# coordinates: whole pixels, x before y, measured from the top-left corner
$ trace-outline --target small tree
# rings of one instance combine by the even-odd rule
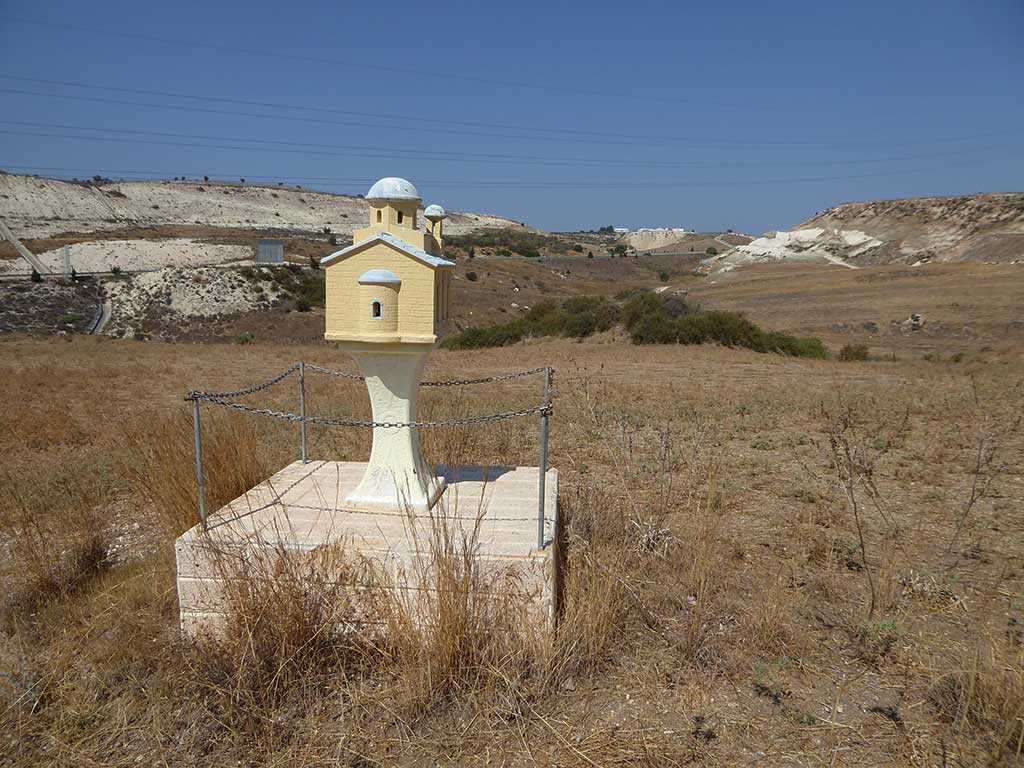
[[[204,182],[209,182],[209,177],[208,175],[204,175]]]
[[[40,283],[44,280],[35,268],[33,268],[31,274],[30,278],[31,282],[36,283]]]
[[[313,270],[320,270],[320,265],[319,260],[315,256],[311,255],[309,257],[310,268]]]
[[[593,259],[594,257],[593,251],[588,251],[587,258],[589,259]]]
[[[76,270],[72,267],[70,275],[72,282],[77,282],[77,274]]]
[[[468,258],[470,259],[474,259],[476,255],[475,253],[475,249],[472,247],[470,247],[468,253]]]

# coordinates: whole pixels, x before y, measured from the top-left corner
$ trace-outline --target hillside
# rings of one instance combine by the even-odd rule
[[[219,182],[162,180],[138,181],[69,182],[0,172],[0,216],[20,238],[46,238],[62,233],[89,233],[141,227],[182,226],[265,229],[280,229],[311,233],[320,232],[325,226],[341,236],[350,236],[354,228],[362,226],[367,219],[368,204],[361,198],[294,187]],[[447,233],[456,235],[487,227],[519,226],[518,222],[487,214],[451,212],[444,226]]]
[[[987,193],[966,196],[915,198],[843,204],[821,212],[788,231],[772,232],[706,261],[703,267],[709,271],[729,271],[740,266],[788,259],[838,263],[853,267],[882,264],[930,262],[973,261],[1012,263],[1024,259],[1024,193]]]

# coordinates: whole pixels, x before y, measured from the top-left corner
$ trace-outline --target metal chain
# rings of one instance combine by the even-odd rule
[[[550,414],[552,407],[549,403],[527,409],[466,418],[444,420],[435,422],[384,422],[362,421],[316,417],[306,417],[304,422],[326,426],[339,426],[379,428],[401,428],[405,427],[424,428],[471,425],[537,414]],[[283,412],[262,408],[256,408],[219,397],[208,396],[201,398],[208,402],[241,411],[292,421],[303,421],[302,417],[298,414]]]
[[[421,382],[419,386],[428,387],[438,387],[471,385],[504,381],[537,374],[545,372],[544,367],[502,375],[498,375],[474,379],[462,380],[431,381],[425,382]]]
[[[420,387],[439,387],[472,385],[504,381],[537,374],[544,372],[544,367],[502,375],[498,375],[474,379],[460,380],[447,380],[419,382]],[[338,371],[307,363],[305,366],[307,370],[311,370],[331,376],[360,381],[365,381],[365,377]]]
[[[363,376],[346,373],[322,367],[314,364],[306,363],[305,366],[306,370],[310,370],[322,373],[330,376],[359,381],[365,381],[365,377]]]
[[[298,370],[300,365],[296,364],[291,367],[276,377],[267,382],[242,390],[230,392],[208,392],[192,390],[186,399],[196,399],[213,401],[224,398],[228,398],[239,397],[255,393],[268,388],[278,383],[291,375]]]

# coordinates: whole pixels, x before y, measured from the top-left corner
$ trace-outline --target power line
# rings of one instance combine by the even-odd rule
[[[194,112],[206,114],[225,115],[270,120],[282,120],[295,123],[311,123],[349,127],[382,128],[405,131],[450,133],[481,136],[488,138],[502,137],[518,139],[539,140],[538,137],[481,134],[450,129],[413,126],[380,125],[314,118],[304,118],[282,115],[267,115],[209,108],[202,106],[185,106],[177,104],[164,104],[94,96],[80,96],[63,93],[44,93],[13,88],[0,88],[0,93],[7,93],[48,98],[59,98],[93,102],[117,104],[139,108],[166,110],[174,112]],[[573,143],[589,143],[604,144],[608,142],[591,139],[577,139],[552,136],[549,140]],[[717,145],[700,147],[708,150],[724,150],[729,147]],[[647,144],[630,144],[626,141],[626,145],[649,145]],[[962,139],[947,139],[951,142]],[[812,148],[827,148],[822,145]],[[661,143],[653,146],[665,147]],[[1006,131],[1012,134],[1020,131]],[[1007,135],[1002,133],[990,135]]]
[[[730,161],[626,160],[598,158],[566,158],[549,156],[515,155],[490,153],[440,152],[389,149],[384,151],[379,146],[337,145],[277,140],[174,133],[168,132],[109,128],[23,121],[0,120],[0,125],[32,127],[186,139],[192,141],[165,141],[129,138],[46,133],[0,129],[2,134],[119,143],[131,143],[191,148],[270,152],[369,159],[388,158],[417,161],[431,161],[584,167],[663,168],[742,169],[760,167],[795,167],[867,165],[976,154],[1006,148],[1004,144],[958,150],[891,157],[813,161],[764,161],[752,162]],[[220,141],[232,144],[199,144],[194,141]],[[238,142],[280,146],[242,146]]]
[[[619,92],[510,80],[490,78],[451,72],[442,72],[363,63],[347,60],[281,51],[275,51],[274,56],[278,59],[286,59],[379,72],[389,72],[436,81],[440,79],[455,80],[512,88],[518,88],[560,93],[570,93],[603,99],[615,98],[636,101],[655,101],[749,110],[752,106],[765,111],[777,112],[784,107],[773,104],[755,105],[713,101],[700,101],[664,96],[653,99],[628,92]],[[264,58],[268,55],[266,50],[177,38],[172,38],[134,32],[120,32],[110,29],[21,17],[4,14],[0,19],[10,22],[31,25],[45,26],[95,34],[180,46],[187,46],[231,53],[240,53]]]
[[[698,137],[643,135],[512,124],[443,119],[420,116],[347,110],[330,107],[279,103],[241,99],[223,95],[205,96],[176,92],[94,84],[71,81],[24,77],[0,74],[0,79],[21,82],[141,95],[152,96],[283,110],[297,110],[385,120],[411,121],[419,124],[430,123],[460,127],[483,128],[598,138],[629,139],[646,143],[638,145],[659,147],[692,142],[702,145],[724,146],[779,147],[821,146],[829,149],[841,144],[861,146],[884,144],[891,146],[909,146],[965,142],[1016,134],[1019,130],[996,131],[968,136],[948,137],[908,142],[893,142],[887,139],[859,137],[779,140],[775,141]],[[516,137],[550,141],[551,135],[534,137]],[[61,94],[49,94],[59,98]]]

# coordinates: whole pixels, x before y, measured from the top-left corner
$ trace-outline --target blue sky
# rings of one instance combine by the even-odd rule
[[[822,209],[850,200],[1022,189],[1024,177],[1024,4],[1018,0],[931,0],[665,3],[307,2],[46,3],[6,0],[0,4],[0,89],[6,106],[0,118],[0,168],[65,176],[201,176],[279,180],[356,194],[382,175],[400,175],[414,180],[428,204],[498,213],[547,229],[660,226],[753,232],[789,227]]]

